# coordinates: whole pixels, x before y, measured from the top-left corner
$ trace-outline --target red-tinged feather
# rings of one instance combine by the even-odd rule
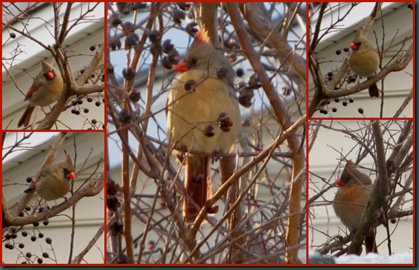
[[[30,100],[32,97],[34,93],[39,88],[32,86],[27,93],[25,97],[25,101]]]
[[[200,31],[198,32],[196,37],[195,40],[196,42],[203,43],[210,43],[210,39],[209,38],[208,33],[205,27],[202,27]]]
[[[35,107],[29,106],[28,106],[24,112],[18,123],[18,127],[25,126],[25,127],[29,125],[30,119]]]
[[[376,244],[375,235],[373,234],[371,235],[367,235],[365,238],[366,253],[378,253],[377,245]]]
[[[191,156],[187,158],[185,180],[186,184],[185,185],[187,193],[184,199],[184,212],[185,222],[192,223],[198,215],[201,210],[205,205],[207,198],[208,183],[209,171],[209,157],[197,156]]]

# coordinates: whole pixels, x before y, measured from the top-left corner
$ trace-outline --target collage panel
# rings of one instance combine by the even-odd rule
[[[307,180],[308,194],[308,248],[309,264],[360,264],[377,265],[396,264],[411,265],[415,263],[414,257],[416,244],[415,239],[415,165],[416,153],[414,149],[415,103],[414,67],[415,61],[414,26],[415,4],[411,2],[309,2],[308,20],[309,56],[308,71],[307,146],[309,151]]]
[[[414,211],[415,200],[413,131],[415,126],[412,120],[385,120],[375,121],[355,120],[309,120],[309,170],[308,174],[309,238],[309,248],[316,251],[311,254],[309,263],[322,264],[339,263],[337,264],[357,263],[378,264],[395,263],[410,264],[414,263],[415,232]],[[361,255],[358,259],[355,254]]]
[[[104,75],[103,71],[104,63],[104,3],[96,2],[91,3],[85,2],[64,3],[26,2],[22,3],[2,2],[2,20],[3,24],[2,43],[2,130],[104,130]]]
[[[107,46],[110,51],[107,61],[108,145],[109,168],[107,188],[107,264],[175,265],[184,264],[261,264],[301,264],[306,262],[305,181],[305,133],[306,53],[306,4],[302,3],[108,3]]]
[[[2,226],[3,236],[0,256],[2,265],[29,264],[33,265],[104,264],[105,248],[105,205],[104,198],[105,160],[104,155],[105,139],[105,125],[104,24],[105,2],[2,2],[2,125]]]
[[[311,4],[309,15],[310,34],[309,91],[309,100],[308,117],[313,118],[413,118],[413,97],[414,93],[413,82],[413,18],[414,14],[411,2],[325,2]]]
[[[203,2],[3,2],[2,7],[2,178],[2,243],[0,257],[2,266],[26,264],[63,266],[81,264],[88,266],[134,265],[147,266],[186,265],[323,266],[327,264],[356,265],[415,265],[416,242],[415,137],[415,2],[295,2],[213,3]]]
[[[8,265],[33,264],[37,265],[50,264],[104,264],[104,192],[104,159],[103,152],[104,138],[103,133],[97,132],[92,133],[88,132],[67,133],[61,132],[9,132],[3,133],[2,170],[2,225],[3,231],[2,254],[2,263]]]

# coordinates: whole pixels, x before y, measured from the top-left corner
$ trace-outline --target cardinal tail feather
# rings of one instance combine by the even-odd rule
[[[376,245],[375,235],[368,235],[365,237],[366,253],[378,253],[377,244]]]
[[[209,172],[209,157],[201,156],[188,156],[186,164],[186,170],[185,185],[187,194],[185,195],[184,202],[184,217],[186,222],[192,223],[198,215],[200,211],[205,205],[207,198],[208,183],[210,175]]]
[[[22,125],[26,127],[29,125],[30,119],[33,111],[35,107],[29,106],[28,106],[24,112],[18,123],[18,127],[21,127]]]
[[[374,84],[370,86],[369,86],[368,90],[369,88],[369,93],[370,97],[379,97],[379,90],[376,83]]]

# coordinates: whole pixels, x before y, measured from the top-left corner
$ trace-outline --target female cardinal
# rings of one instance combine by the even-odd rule
[[[240,113],[238,103],[233,90],[234,71],[228,59],[213,46],[208,36],[206,29],[202,28],[197,34],[196,38],[187,52],[184,60],[177,64],[172,69],[183,73],[177,75],[169,89],[167,107],[167,131],[169,143],[179,149],[186,149],[193,152],[186,157],[185,161],[186,169],[185,182],[187,193],[184,200],[184,216],[186,222],[193,222],[201,209],[205,204],[208,194],[211,194],[210,161],[214,154],[231,152],[238,136],[240,123]],[[228,158],[221,158],[222,181],[228,178],[234,170],[234,159]],[[214,211],[208,208],[209,212]]]
[[[369,76],[373,75],[377,69],[379,65],[379,57],[377,53],[366,38],[361,35],[358,35],[349,46],[352,50],[352,54],[349,58],[349,63],[351,70],[355,73],[360,76],[367,77],[369,80]],[[379,97],[379,89],[375,83],[369,87],[369,95],[372,97]]]
[[[71,158],[68,154],[65,160],[56,164],[49,165],[40,172],[39,176],[25,192],[26,193],[31,193],[35,191],[39,194],[38,195],[47,201],[54,200],[64,197],[68,193],[70,189],[70,180],[74,180],[76,176],[75,177],[74,169]]]
[[[63,80],[61,76],[60,72],[51,65],[41,60],[41,65],[42,69],[35,78],[32,85],[29,90],[25,97],[25,101],[29,99],[29,104],[18,123],[18,127],[25,126],[25,127],[29,125],[30,118],[32,113],[36,106],[47,106],[56,101],[60,98],[63,88]]]
[[[356,230],[360,222],[364,210],[368,202],[372,187],[372,180],[365,174],[356,169],[355,165],[352,161],[348,161],[339,179],[335,183],[339,188],[334,198],[333,207],[337,216],[338,216],[344,225],[352,232]],[[373,252],[377,253],[377,247],[375,241],[375,233],[373,228],[365,237],[366,253]]]

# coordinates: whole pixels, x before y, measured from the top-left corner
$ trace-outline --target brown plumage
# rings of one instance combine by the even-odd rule
[[[27,190],[25,190],[25,193],[30,193],[36,191],[38,195],[47,201],[54,200],[64,197],[69,191],[71,186],[71,182],[70,181],[75,179],[74,168],[71,159],[71,157],[67,155],[65,160],[58,163],[49,165],[40,172],[39,176]]]
[[[352,53],[349,59],[349,63],[351,70],[355,73],[360,76],[367,77],[368,80],[372,75],[374,75],[379,65],[379,56],[375,50],[366,38],[361,35],[355,38],[349,47],[352,49]],[[369,93],[371,97],[379,97],[379,90],[376,84],[369,86]]]
[[[63,80],[60,72],[51,65],[41,60],[41,65],[42,69],[35,78],[32,85],[29,90],[25,97],[25,101],[29,99],[29,104],[23,114],[18,123],[18,127],[22,126],[27,127],[29,124],[32,113],[36,106],[47,106],[58,100],[60,98],[63,88]]]
[[[186,169],[185,182],[187,193],[184,202],[184,214],[186,222],[193,222],[200,210],[204,206],[209,194],[211,194],[210,161],[214,153],[228,153],[232,151],[234,143],[237,139],[240,125],[240,113],[237,100],[234,94],[233,83],[235,73],[228,59],[213,46],[204,27],[198,34],[186,54],[185,59],[172,69],[182,73],[177,75],[169,89],[167,107],[167,132],[170,144],[180,148],[200,152],[193,154],[189,154],[185,160]],[[222,179],[227,179],[234,169],[234,160],[222,157],[221,162],[229,164],[222,164]]]
[[[339,187],[333,202],[333,207],[336,214],[347,228],[352,232],[356,231],[361,221],[363,212],[368,202],[371,190],[372,190],[372,180],[365,174],[356,169],[355,165],[352,161],[348,161],[342,173],[340,179],[336,180],[336,185]],[[366,236],[365,241],[367,253],[372,252],[378,253],[375,241],[375,228],[372,228]]]

